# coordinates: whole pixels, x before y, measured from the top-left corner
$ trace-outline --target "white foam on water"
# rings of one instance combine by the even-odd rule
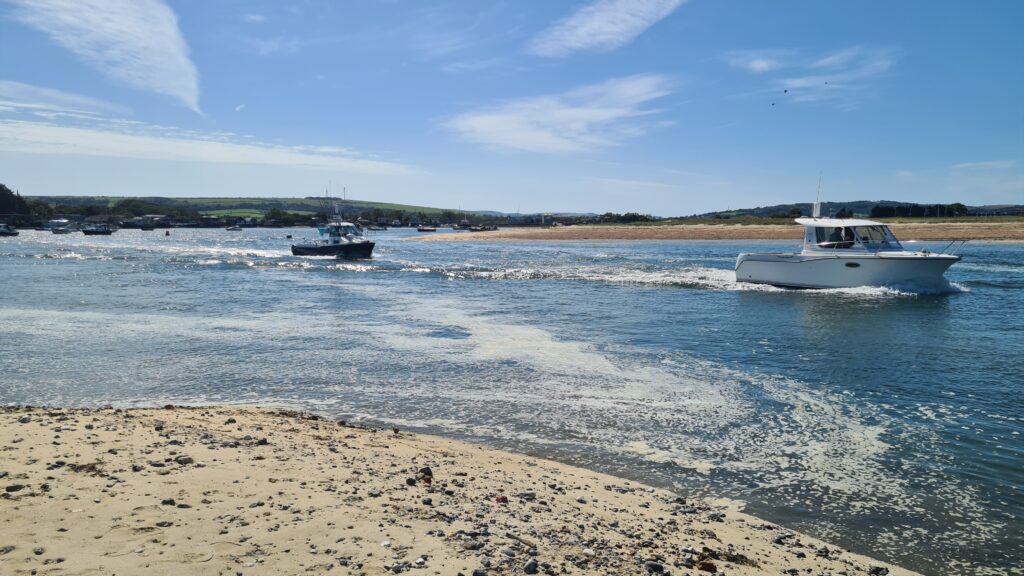
[[[962,262],[955,264],[956,268],[962,270],[986,272],[992,272],[1000,274],[1024,274],[1024,266],[1004,264],[985,264],[970,262]]]
[[[474,310],[470,303],[448,298],[408,293],[388,296],[390,317],[396,319],[377,336],[400,357],[414,356],[426,364],[433,361],[465,365],[486,377],[497,376],[494,387],[461,387],[462,377],[434,392],[456,406],[502,405],[504,416],[486,425],[473,424],[474,408],[462,411],[471,421],[442,429],[507,438],[510,433],[523,441],[560,436],[563,443],[578,443],[583,452],[596,448],[634,455],[659,466],[668,464],[714,482],[724,474],[740,475],[756,486],[751,492],[772,489],[781,503],[805,506],[812,500],[837,518],[850,515],[900,514],[926,519],[925,509],[938,505],[965,518],[962,527],[946,529],[945,539],[984,542],[983,532],[997,533],[1002,523],[987,517],[976,489],[934,472],[913,478],[892,472],[887,466],[895,449],[890,439],[931,437],[926,430],[907,432],[880,408],[854,401],[851,396],[790,379],[743,372],[681,353],[659,363],[635,360],[628,350],[606,351],[584,341],[564,338],[542,328]],[[465,338],[436,338],[430,333],[441,328],[466,333]],[[886,289],[870,290],[869,296],[887,295]],[[921,493],[920,482],[930,483],[929,491]],[[744,489],[734,485],[735,495],[743,497]],[[988,527],[979,533],[977,524],[986,522]]]
[[[735,282],[735,272],[727,269],[688,265],[673,269],[647,267],[633,268],[626,266],[586,266],[573,265],[552,267],[522,267],[482,270],[443,268],[438,271],[445,276],[454,279],[467,279],[474,278],[492,280],[570,280],[653,287],[689,287],[722,290],[781,291],[781,289],[767,285]]]
[[[669,463],[706,475],[716,468],[715,464],[710,462],[698,460],[689,459],[687,454],[681,451],[674,451],[662,450],[652,447],[644,441],[633,441],[626,444],[622,447],[622,451],[628,453],[636,454],[651,462],[658,463]]]
[[[732,269],[709,267],[684,263],[675,268],[627,265],[617,266],[595,266],[579,265],[499,268],[495,269],[476,269],[461,267],[444,267],[436,269],[439,274],[452,279],[476,279],[522,281],[535,280],[565,280],[654,287],[683,287],[730,291],[775,292],[793,292],[787,289],[769,285],[735,281],[735,273]],[[806,290],[799,292],[858,298],[886,298],[966,292],[970,289],[942,278],[932,282],[910,282],[888,286],[875,286]]]

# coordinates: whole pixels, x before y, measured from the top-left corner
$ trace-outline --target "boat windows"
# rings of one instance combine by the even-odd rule
[[[899,243],[888,228],[884,226],[861,226],[855,228],[859,241],[865,248],[874,250],[883,249],[892,249],[897,250],[901,248]]]
[[[817,245],[822,248],[832,249],[836,248],[841,249],[851,248],[856,242],[853,229],[846,227],[816,227],[815,230]]]

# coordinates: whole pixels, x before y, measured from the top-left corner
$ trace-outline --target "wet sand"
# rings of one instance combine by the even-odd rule
[[[797,224],[761,225],[721,224],[686,224],[659,226],[596,225],[571,226],[544,228],[507,228],[489,232],[445,233],[418,236],[417,239],[440,241],[517,240],[791,240],[799,241],[802,237],[803,227]],[[1024,221],[1011,222],[919,223],[893,223],[889,225],[900,240],[951,240],[955,239],[1024,241]]]
[[[447,439],[392,430],[367,429],[296,412],[232,407],[83,410],[0,408],[0,574],[136,574],[243,575],[320,573],[477,575],[490,574],[911,574],[736,511],[599,473]]]

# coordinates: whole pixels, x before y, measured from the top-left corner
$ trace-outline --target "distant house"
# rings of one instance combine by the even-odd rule
[[[118,223],[121,219],[117,216],[112,214],[104,214],[102,215],[97,215],[86,217],[85,220],[86,223],[95,224],[99,224],[103,223],[110,224]]]
[[[206,215],[201,217],[199,222],[199,226],[204,227],[222,227],[227,224],[225,219],[221,217],[213,216]]]

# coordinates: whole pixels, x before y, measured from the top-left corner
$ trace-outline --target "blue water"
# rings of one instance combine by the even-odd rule
[[[285,233],[311,237],[316,231],[300,230],[223,230],[121,231],[108,238],[32,232],[0,240],[0,403],[73,405],[256,402],[281,404],[457,437],[550,457],[694,494],[740,501],[752,513],[927,573],[1019,572],[1024,554],[1024,420],[1024,366],[1024,244],[969,243],[943,286],[794,291],[735,284],[731,270],[737,252],[789,249],[791,242],[610,242],[516,243],[423,242],[406,239],[410,232],[379,232],[374,260],[353,262],[291,257]]]

